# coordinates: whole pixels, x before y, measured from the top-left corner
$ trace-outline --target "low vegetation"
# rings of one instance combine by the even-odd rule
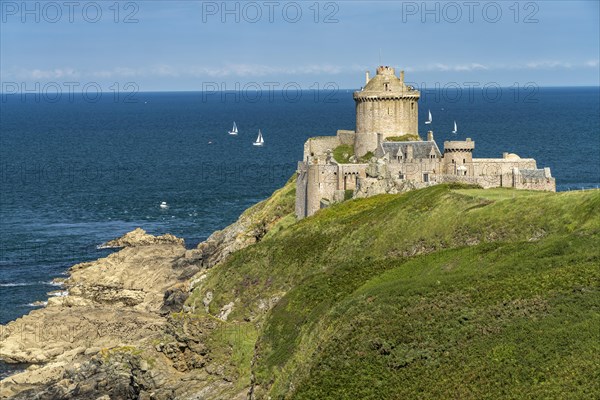
[[[399,195],[384,195],[341,203],[296,223],[292,214],[284,215],[261,242],[233,254],[227,261],[215,267],[192,297],[201,298],[208,290],[215,294],[208,313],[216,316],[225,304],[235,304],[226,324],[244,327],[243,334],[233,337],[222,335],[232,349],[232,365],[248,383],[252,374],[256,398],[301,399],[459,398],[464,399],[522,398],[600,398],[600,331],[600,270],[600,191],[549,193],[500,189],[484,190],[454,184],[436,186]],[[278,200],[292,201],[291,196],[283,196]],[[281,211],[292,209],[279,203]]]
[[[293,213],[295,206],[296,187],[295,183],[297,176],[295,173],[286,183],[283,187],[274,192],[268,199],[260,202],[244,211],[241,218],[248,218],[251,222],[251,228],[255,230],[258,234],[264,234],[272,229],[272,224],[278,224],[282,218]]]
[[[354,150],[353,146],[347,145],[340,145],[333,150],[333,157],[335,161],[341,164],[345,164],[352,163],[351,159],[354,157]],[[356,162],[361,163],[368,163],[374,155],[372,152],[368,152],[363,156],[356,159]]]
[[[350,158],[354,156],[354,150],[353,146],[347,145],[340,145],[333,150],[333,156],[336,162],[340,163],[341,164],[345,164],[350,163]]]
[[[394,142],[415,141],[421,141],[421,139],[419,135],[411,134],[407,134],[399,136],[394,136],[386,137],[385,140],[387,141]]]

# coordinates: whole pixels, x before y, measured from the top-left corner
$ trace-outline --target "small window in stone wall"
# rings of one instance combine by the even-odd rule
[[[398,177],[400,180],[404,180],[405,178],[404,174],[401,172],[400,172]]]
[[[463,164],[467,163],[466,162],[466,159],[463,159]]]

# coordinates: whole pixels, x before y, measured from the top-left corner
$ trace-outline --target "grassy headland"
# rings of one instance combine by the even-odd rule
[[[552,193],[497,189],[485,190],[456,185],[440,185],[399,195],[384,195],[341,203],[296,223],[292,214],[294,182],[289,182],[283,190],[254,211],[270,209],[288,213],[258,243],[237,252],[213,269],[187,302],[198,304],[208,291],[214,293],[208,312],[216,316],[225,304],[235,304],[224,327],[233,327],[243,334],[222,335],[213,339],[230,350],[230,365],[246,383],[252,380],[257,398],[332,399],[435,398],[600,398],[600,296],[599,291],[600,191]],[[200,315],[204,307],[196,307]]]

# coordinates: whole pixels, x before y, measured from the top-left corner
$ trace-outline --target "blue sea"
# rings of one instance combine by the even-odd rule
[[[236,94],[205,96],[201,93],[136,93],[129,103],[106,93],[95,103],[65,96],[54,102],[32,96],[4,96],[0,104],[0,323],[5,323],[29,312],[34,302],[47,300],[47,292],[58,289],[51,284],[52,278],[63,277],[70,265],[108,255],[111,250],[98,250],[98,245],[140,226],[152,234],[170,233],[185,238],[187,247],[193,247],[213,232],[235,221],[243,210],[268,196],[294,173],[306,139],[318,135],[334,135],[337,129],[354,129],[355,117],[352,90],[340,90],[335,93],[306,91],[296,100],[280,96],[240,96]],[[460,95],[439,91],[423,95],[419,105],[421,136],[431,127],[441,148],[444,140],[469,137],[476,141],[475,157],[499,157],[505,151],[537,159],[538,167],[550,166],[559,190],[578,190],[600,186],[600,93],[598,88],[542,88],[535,92],[506,90],[500,98]],[[262,148],[251,145],[260,127],[267,144]],[[236,137],[226,133],[236,122],[241,133]],[[429,108],[433,115],[433,125],[423,125]],[[451,135],[454,119],[459,125],[459,135]],[[169,204],[168,210],[158,207],[163,200]]]

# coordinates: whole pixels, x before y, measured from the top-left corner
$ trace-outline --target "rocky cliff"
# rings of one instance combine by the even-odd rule
[[[154,236],[139,228],[101,246],[122,249],[106,257],[71,267],[60,296],[50,298],[46,307],[36,310],[0,328],[0,359],[6,362],[32,364],[25,371],[6,378],[0,384],[0,398],[31,399],[190,399],[194,398],[229,399],[246,398],[249,382],[239,383],[226,366],[214,361],[207,335],[220,327],[220,320],[210,317],[193,318],[181,311],[193,285],[202,277],[202,272],[224,260],[232,253],[260,240],[283,217],[291,212],[294,187],[291,183],[266,200],[246,211],[237,222],[212,235],[195,249],[187,250],[182,239],[172,235]]]

